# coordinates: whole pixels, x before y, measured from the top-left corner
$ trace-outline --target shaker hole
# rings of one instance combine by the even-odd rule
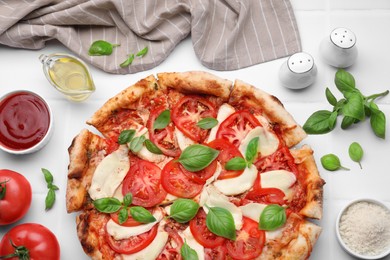
[[[299,62],[302,63],[302,61]]]

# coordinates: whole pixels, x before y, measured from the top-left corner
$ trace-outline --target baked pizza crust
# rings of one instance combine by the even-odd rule
[[[230,90],[232,86],[232,82],[228,80],[220,78],[212,74],[206,72],[194,71],[189,72],[177,73],[161,73],[157,74],[159,86],[162,88],[172,88],[182,93],[187,94],[201,94],[210,95],[221,98],[225,101],[227,101],[230,94]]]
[[[268,119],[271,124],[278,124],[282,133],[282,137],[284,141],[288,147],[292,147],[300,142],[307,136],[305,132],[300,125],[298,125],[289,112],[285,109],[283,105],[279,99],[255,87],[240,80],[236,80],[233,86],[230,96],[229,103],[234,106],[244,102],[251,106],[258,106],[260,105],[263,110],[263,115]]]

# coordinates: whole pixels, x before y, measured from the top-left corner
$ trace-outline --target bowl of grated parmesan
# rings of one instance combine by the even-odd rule
[[[338,240],[344,250],[356,257],[363,259],[378,259],[390,254],[390,210],[383,202],[372,199],[357,199],[347,204],[340,212],[337,218],[336,225],[336,232]]]

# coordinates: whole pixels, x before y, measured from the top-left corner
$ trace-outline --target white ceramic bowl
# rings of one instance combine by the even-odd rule
[[[364,202],[373,203],[378,205],[381,206],[386,209],[390,212],[390,209],[382,202],[374,199],[368,198],[360,198],[362,199],[357,199],[350,202],[345,206],[343,208],[340,212],[337,218],[336,223],[336,232],[337,238],[340,244],[344,250],[353,256],[362,259],[378,259],[383,258],[388,255],[390,254],[390,244],[389,246],[386,250],[377,255],[371,256],[373,255],[363,255],[356,252],[349,248],[344,241],[340,232],[339,226],[341,218],[348,208],[352,205],[359,202]]]
[[[18,94],[21,93],[27,93],[37,97],[39,99],[44,103],[47,108],[49,116],[49,124],[48,129],[44,136],[39,142],[32,146],[24,149],[13,149],[4,145],[0,141],[0,149],[8,153],[13,154],[19,155],[22,154],[27,154],[35,152],[43,148],[49,141],[53,133],[54,129],[53,118],[53,114],[51,109],[48,103],[43,97],[38,94],[31,91],[25,90],[16,90],[18,91],[13,91],[6,94],[1,97],[0,98],[0,104],[6,99],[12,95]]]

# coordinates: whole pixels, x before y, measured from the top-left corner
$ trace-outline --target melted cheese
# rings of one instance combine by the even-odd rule
[[[189,146],[195,144],[195,143],[196,142],[184,135],[184,133],[180,131],[176,126],[174,132],[177,139],[178,144],[182,152],[183,151]]]
[[[211,142],[211,141],[215,140],[217,132],[221,123],[232,114],[235,112],[235,109],[230,105],[226,103],[223,103],[219,109],[217,116],[218,124],[214,127],[211,129],[207,142]]]
[[[135,154],[142,159],[155,163],[159,163],[163,162],[166,158],[166,156],[162,154],[155,154],[151,152],[146,148],[145,144],[144,143],[140,151]],[[138,137],[144,135],[146,139],[149,139],[149,135],[148,130],[147,128],[141,125],[137,128],[136,132],[135,137]]]
[[[266,204],[256,203],[251,203],[238,207],[241,209],[243,216],[247,217],[257,222],[259,222],[259,221],[261,214],[266,206],[267,206]]]
[[[249,143],[253,138],[258,137],[259,137],[259,142],[258,151],[261,155],[262,156],[266,156],[272,154],[276,151],[279,146],[279,140],[277,136],[273,133],[270,131],[266,130],[266,128],[259,126],[251,130],[242,141],[239,147],[239,149],[242,155],[246,154],[247,147]]]
[[[130,238],[130,237],[139,235],[143,233],[147,232],[152,229],[154,225],[155,225],[163,218],[163,214],[160,210],[156,210],[154,214],[153,215],[156,219],[156,221],[150,223],[137,226],[131,227],[122,226],[118,224],[111,219],[108,221],[106,227],[108,235],[109,233],[114,239],[118,240]]]
[[[204,248],[201,244],[199,244],[193,236],[190,230],[190,227],[187,227],[183,232],[179,232],[179,234],[182,238],[188,245],[190,248],[196,251],[199,260],[200,259],[205,259]]]
[[[293,192],[291,188],[290,188],[296,181],[296,177],[294,173],[284,170],[273,170],[275,171],[270,171],[262,173],[261,176],[261,187],[266,188],[277,188],[283,191],[285,195],[285,199],[290,200],[292,199]]]
[[[220,193],[213,185],[210,185],[205,187],[200,195],[199,204],[201,206],[207,205],[209,207],[220,207],[225,209],[231,212],[232,215],[235,223],[236,230],[240,230],[242,226],[242,213],[240,209],[235,205],[229,201],[228,197]],[[208,214],[208,210],[207,207],[203,207],[204,211]]]
[[[235,195],[243,193],[248,190],[252,187],[256,179],[258,171],[254,165],[252,165],[248,168],[247,166],[241,175],[234,178],[225,179],[221,180],[216,180],[213,184],[219,191],[226,195]]]
[[[123,180],[130,168],[130,162],[128,154],[128,150],[126,146],[122,145],[115,151],[104,158],[96,168],[91,181],[91,185],[88,191],[90,196],[94,200],[102,198],[112,197],[114,193]]]

